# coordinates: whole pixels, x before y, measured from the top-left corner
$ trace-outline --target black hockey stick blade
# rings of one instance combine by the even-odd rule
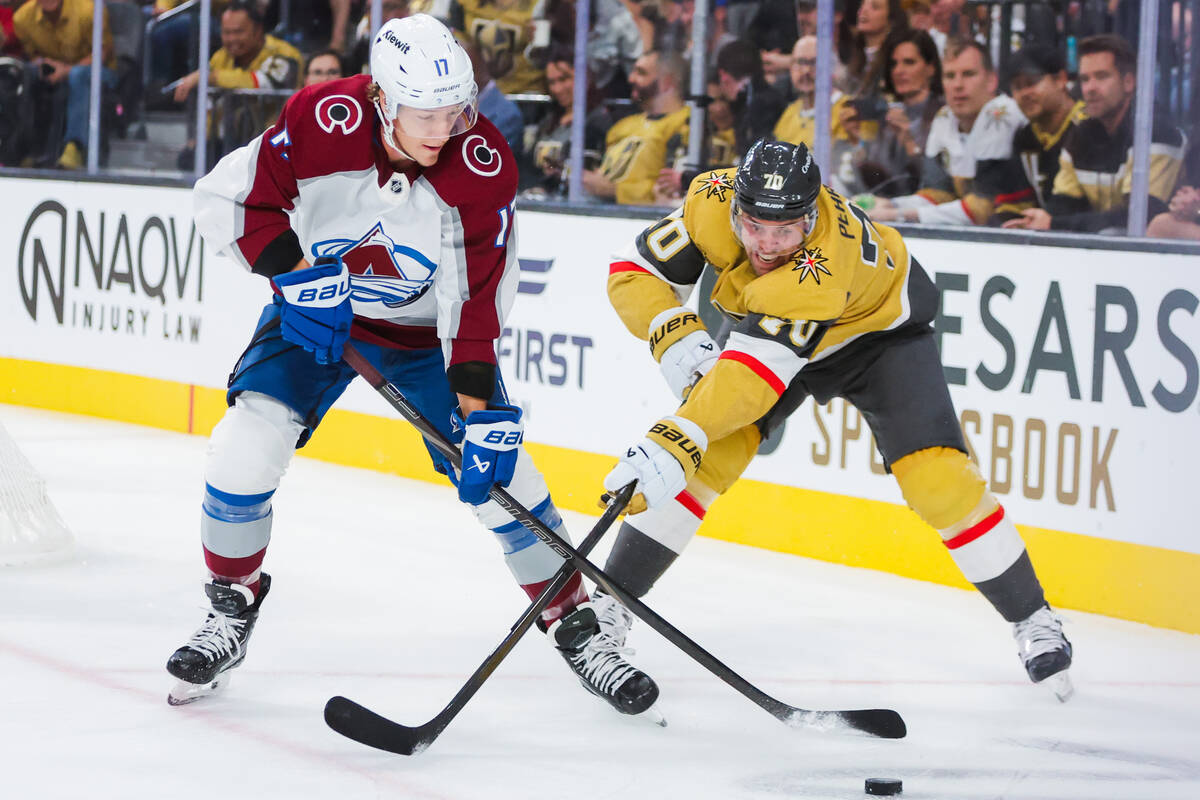
[[[337,733],[371,747],[403,755],[418,755],[435,741],[505,658],[577,570],[567,561],[513,626],[508,634],[476,670],[442,711],[423,725],[409,726],[390,720],[343,696],[331,697],[325,705],[324,716],[327,725]],[[607,504],[605,511],[581,543],[578,551],[585,555],[595,547],[632,498],[634,487],[633,482],[613,495],[603,498]]]
[[[791,727],[833,731],[846,730],[859,732],[880,738],[895,739],[904,738],[908,732],[903,718],[895,711],[888,709],[877,709],[830,711],[811,711],[793,708],[782,715],[775,715]]]
[[[501,487],[493,484],[488,496],[586,577],[683,652],[738,692],[789,726],[823,730],[852,730],[884,738],[904,738],[907,729],[897,712],[889,710],[812,711],[791,706],[768,695],[714,656],[636,597],[630,594],[607,574],[573,548]],[[344,348],[344,359],[424,436],[426,440],[457,467],[461,466],[461,453],[405,396],[349,343]]]

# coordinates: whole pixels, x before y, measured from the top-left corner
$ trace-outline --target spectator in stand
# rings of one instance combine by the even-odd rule
[[[518,106],[504,94],[500,90],[488,70],[488,62],[483,56],[477,43],[468,39],[460,33],[456,36],[471,60],[477,91],[478,112],[494,124],[508,143],[516,158],[520,160],[524,150],[524,119]]]
[[[360,74],[368,71],[369,52],[372,39],[371,30],[371,2],[368,0],[364,7],[364,13],[355,31],[355,38],[345,58],[345,66],[348,75]],[[381,25],[393,19],[399,19],[409,16],[411,12],[409,0],[383,0],[381,8]]]
[[[614,199],[620,204],[651,205],[655,203],[655,184],[661,169],[667,166],[668,157],[674,154],[689,125],[689,110],[683,99],[687,73],[686,64],[677,54],[650,52],[639,58],[630,77],[633,100],[642,111],[620,119],[607,133],[605,153],[598,169],[586,169],[581,177],[584,188],[593,198]]]
[[[677,53],[684,57],[690,57],[692,40],[692,25],[695,9],[694,0],[662,0],[659,6],[661,14],[655,25],[654,50],[661,53]]]
[[[1176,191],[1169,204],[1167,211],[1159,214],[1151,219],[1147,229],[1147,236],[1155,238],[1166,238],[1200,240],[1200,146],[1193,146],[1184,164],[1185,177],[1184,184]]]
[[[863,0],[856,18],[854,48],[847,65],[851,94],[861,96],[876,94],[881,90],[886,67],[883,55],[889,36],[902,32],[908,28],[907,19],[900,0]]]
[[[818,39],[814,34],[798,39],[793,49],[789,74],[794,101],[784,109],[771,132],[776,139],[796,144],[802,143],[811,148],[814,140],[815,122],[816,60]],[[845,95],[835,89],[832,98],[832,134],[836,142],[848,140],[848,134],[838,121],[838,112],[847,99]]]
[[[702,164],[700,170],[691,165],[688,159],[690,130],[685,128],[678,140],[673,158],[669,158],[671,165],[661,170],[655,184],[655,204],[661,206],[677,205],[683,201],[682,187],[690,185],[696,175],[707,169],[724,167],[736,161],[735,118],[729,103],[720,97],[715,74],[710,76],[706,89],[709,102],[706,108],[705,122],[706,126],[704,143],[701,149]]]
[[[163,18],[167,13],[182,5],[186,0],[155,0],[149,11],[157,20],[150,31],[146,51],[150,60],[149,80],[146,90],[146,108],[168,110],[177,108],[169,89],[170,85],[196,68],[194,48],[198,35],[199,8],[195,7]],[[213,23],[210,29],[211,39],[206,54],[219,46],[220,16],[228,4],[228,0],[213,0],[211,7]]]
[[[633,5],[632,0],[593,0],[590,4],[586,53],[593,87],[607,98],[627,98],[629,93],[628,77],[638,57],[652,47],[646,46],[646,41],[653,41],[654,22],[642,15],[640,8],[636,18],[628,6]],[[555,43],[574,47],[576,13],[574,0],[546,0],[544,8],[545,19],[550,22],[549,35],[541,46],[527,50],[529,60],[538,65],[544,65]]]
[[[1005,222],[1003,227],[1042,230],[1050,229],[1100,233],[1121,231],[1126,226],[1132,179],[1134,124],[1132,103],[1136,87],[1136,57],[1127,42],[1116,35],[1103,34],[1087,38],[1078,44],[1079,80],[1087,115],[1065,139],[1053,191],[1044,208],[1026,209],[1022,217]],[[1161,111],[1155,113],[1151,128],[1150,175],[1148,204],[1150,219],[1166,210],[1179,175],[1186,139]]]
[[[910,29],[890,38],[882,59],[889,66],[884,75],[884,97],[889,102],[876,104],[871,113],[882,116],[877,135],[870,138],[856,137],[853,130],[860,115],[852,105],[846,126],[861,143],[861,152],[855,160],[861,185],[868,192],[889,197],[911,194],[920,188],[928,136],[934,119],[944,103],[940,60],[933,40],[925,31]]]
[[[983,46],[971,39],[955,38],[947,43],[943,67],[943,82],[947,103],[938,113],[931,125],[925,151],[927,157],[922,172],[922,187],[916,194],[889,199],[873,195],[857,201],[870,209],[873,218],[883,222],[897,221],[960,225],[983,224],[991,217],[999,187],[1003,185],[1005,172],[1010,169],[1014,134],[1026,121],[1011,97],[997,93],[998,81],[990,56]]]
[[[1071,97],[1067,89],[1068,80],[1065,60],[1058,50],[1047,45],[1031,44],[1014,54],[1010,67],[1010,86],[1013,97],[1029,122],[1014,134],[1011,183],[1001,187],[991,224],[998,224],[1021,215],[1023,210],[1032,206],[1043,207],[1052,190],[1059,167],[1060,156],[1066,137],[1084,117],[1084,103]]]
[[[787,104],[784,95],[767,84],[763,74],[761,54],[755,45],[745,40],[733,40],[720,49],[715,62],[719,96],[729,104],[735,119],[735,135],[738,161],[753,142],[770,134]]]
[[[265,33],[261,14],[253,0],[233,0],[221,16],[221,47],[209,60],[209,80],[212,87],[235,89],[253,89],[257,88],[300,89],[303,59],[295,46]],[[195,71],[181,80],[174,93],[175,102],[189,102],[189,116],[195,115],[197,99],[192,95],[199,83],[199,72]],[[195,141],[190,139],[188,144],[180,154],[178,164],[181,170],[191,170]],[[281,103],[271,101],[266,103],[258,116],[264,119],[273,118],[278,111],[273,108]],[[244,131],[246,140],[262,131]],[[210,116],[210,137],[214,136],[214,117]]]
[[[253,0],[233,0],[221,16],[221,35],[222,47],[212,55],[209,65],[210,85],[222,88],[299,88],[303,59],[298,50],[290,44],[265,33],[261,14]],[[184,78],[175,89],[175,101],[180,102],[187,100],[199,83],[199,72],[195,71]]]
[[[62,169],[74,170],[84,166],[88,136],[91,73],[93,64],[92,35],[94,8],[91,0],[27,0],[13,15],[14,30],[30,63],[43,84],[52,88],[55,108],[65,107],[65,128],[62,151],[55,164]],[[108,88],[115,87],[113,42],[106,11],[103,16],[101,83]],[[48,119],[38,125],[48,125]]]
[[[530,0],[453,0],[450,15],[451,20],[461,19],[462,23],[453,25],[478,45],[487,65],[488,71],[504,94],[546,93],[544,71],[529,59],[527,54],[533,45],[534,21],[544,19],[544,4]]]
[[[528,166],[522,170],[523,183],[534,183],[526,195],[539,198],[564,196],[567,190],[568,162],[570,155],[571,126],[574,114],[574,86],[575,78],[573,49],[562,45],[556,45],[551,48],[546,67],[547,84],[553,106],[538,125],[534,137]],[[592,85],[589,77],[584,135],[585,159],[593,158],[596,165],[604,148],[606,134],[613,124],[611,116],[601,101],[600,95]]]
[[[938,48],[939,54],[944,60],[946,44],[950,36],[965,36],[967,32],[967,21],[962,12],[966,0],[931,0],[929,7],[929,12],[932,25],[928,30]]]
[[[793,0],[761,0],[759,10],[752,23],[747,38],[759,47],[766,80],[786,98],[790,98],[790,71],[792,60],[792,51],[799,36],[797,29],[797,11]]]
[[[933,28],[933,22],[930,0],[904,0],[903,6],[907,16],[909,27],[928,32]]]
[[[326,49],[313,54],[309,60],[305,71],[304,86],[309,86],[328,81],[346,77],[343,59],[340,53],[332,49]]]

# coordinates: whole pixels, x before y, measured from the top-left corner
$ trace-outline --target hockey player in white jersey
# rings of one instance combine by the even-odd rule
[[[168,699],[175,705],[207,694],[241,661],[271,580],[262,567],[272,528],[271,499],[295,449],[304,445],[356,372],[340,358],[348,338],[448,438],[463,445],[463,474],[427,445],[436,468],[449,476],[478,518],[498,539],[509,569],[530,598],[536,597],[563,563],[561,558],[487,497],[494,481],[561,535],[567,535],[544,481],[522,446],[522,411],[508,402],[496,363],[495,345],[518,285],[514,209],[518,173],[512,153],[494,126],[478,114],[470,59],[443,24],[424,14],[387,22],[372,41],[371,74],[309,86],[290,99],[276,124],[250,144],[228,155],[194,189],[196,223],[210,246],[270,280],[274,292],[229,380],[229,409],[211,436],[200,526],[212,609],[198,632],[169,658],[167,670],[180,681]],[[541,626],[586,687],[625,714],[639,714],[654,704],[658,688],[601,635],[586,591],[577,573],[542,613]]]

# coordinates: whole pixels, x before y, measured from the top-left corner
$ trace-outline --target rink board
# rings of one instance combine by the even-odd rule
[[[1200,275],[1195,256],[977,243],[911,238],[912,249],[944,291],[938,327],[946,371],[965,432],[986,478],[1019,524],[1053,603],[1200,633],[1200,542],[1188,500],[1200,471],[1196,466]],[[6,179],[6,291],[0,293],[0,401],[94,415],[206,435],[225,408],[221,388],[270,292],[265,282],[205,250],[191,223],[190,192],[178,189]],[[644,345],[626,332],[603,297],[608,255],[628,243],[645,221],[526,212],[520,215],[521,289],[498,350],[510,394],[526,408],[531,449],[562,506],[590,511],[613,452],[674,406]],[[807,405],[791,417],[779,447],[755,460],[742,481],[712,511],[703,529],[708,536],[953,585],[966,586],[934,533],[904,506],[893,481],[882,469],[865,424],[854,408],[837,401],[826,407]],[[436,481],[417,436],[365,385],[352,386],[304,455]]]

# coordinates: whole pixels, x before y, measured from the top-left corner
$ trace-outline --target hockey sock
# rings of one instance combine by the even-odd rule
[[[655,583],[677,558],[679,554],[634,528],[629,522],[623,522],[605,566],[605,571],[623,588],[638,599],[648,593]]]
[[[272,491],[251,495],[234,494],[218,490],[207,484],[202,506],[201,535],[206,565],[214,578],[248,586],[257,598],[260,585],[260,573],[270,535],[272,519],[271,506]]]
[[[975,583],[976,587],[1001,615],[1006,621],[1015,623],[1026,619],[1040,608],[1046,605],[1043,589],[1036,575],[1027,552],[1022,551],[1021,555],[1012,565],[996,578]]]
[[[568,581],[564,588],[557,593],[549,605],[543,610],[540,620],[547,627],[590,599],[583,583],[580,573],[576,572]],[[531,600],[536,599],[550,582],[546,580],[528,584],[522,584],[522,588]]]

